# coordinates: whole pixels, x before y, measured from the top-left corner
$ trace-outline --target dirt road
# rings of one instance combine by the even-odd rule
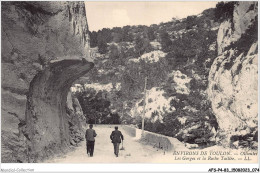
[[[140,143],[134,138],[128,135],[123,129],[118,128],[123,134],[125,139],[123,143],[125,150],[119,150],[119,157],[115,157],[113,150],[113,145],[110,139],[110,135],[113,130],[114,126],[109,127],[109,126],[102,127],[98,126],[93,128],[96,130],[97,136],[95,142],[94,157],[88,157],[86,153],[86,141],[81,142],[80,146],[73,151],[66,154],[65,156],[48,160],[47,159],[46,163],[144,163],[155,162],[151,159],[157,158],[164,155],[163,151],[152,147],[153,146],[144,145]],[[121,142],[120,147],[121,149],[122,144]]]

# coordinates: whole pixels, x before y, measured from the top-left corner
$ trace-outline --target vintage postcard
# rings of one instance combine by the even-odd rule
[[[192,168],[184,165],[191,164],[197,166],[196,170],[202,170],[208,172],[259,172],[258,145],[258,1],[103,1],[1,1],[1,154],[2,172],[30,172],[45,171],[52,168],[44,165],[67,163],[57,166],[56,171],[65,171],[80,164],[74,171],[81,171],[92,164],[111,164],[113,168],[121,164],[127,164],[123,171],[132,171],[135,164],[151,164],[150,170],[155,164],[166,164],[173,167],[182,164],[183,170],[193,172]],[[226,167],[215,167],[205,164],[226,164]],[[242,166],[235,165],[228,168],[228,164],[242,164]],[[36,168],[34,163],[45,163]],[[12,167],[8,162],[17,166]]]

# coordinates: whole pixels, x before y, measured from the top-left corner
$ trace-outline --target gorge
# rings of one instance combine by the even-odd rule
[[[1,109],[1,158],[3,163],[26,162],[41,162],[50,157],[70,151],[72,146],[77,146],[84,138],[83,126],[90,121],[102,124],[111,124],[116,123],[131,124],[140,129],[142,115],[145,114],[145,129],[152,132],[174,137],[186,144],[193,144],[200,149],[214,145],[237,149],[242,148],[258,149],[258,70],[258,2],[220,2],[214,9],[208,9],[197,15],[149,26],[133,26],[117,27],[110,29],[105,28],[97,32],[89,32],[84,2],[2,2],[1,65],[2,70]],[[144,80],[147,76],[146,100],[144,100]],[[146,106],[144,112],[144,102]]]

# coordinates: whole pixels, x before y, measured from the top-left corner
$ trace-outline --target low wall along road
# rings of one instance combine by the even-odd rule
[[[183,143],[181,143],[178,139],[166,136],[159,134],[154,133],[146,131],[144,131],[144,135],[142,138],[142,130],[129,125],[123,125],[122,128],[131,136],[137,138],[135,139],[140,139],[140,142],[144,143],[163,150],[166,151],[171,151],[177,149],[186,149],[186,148]]]

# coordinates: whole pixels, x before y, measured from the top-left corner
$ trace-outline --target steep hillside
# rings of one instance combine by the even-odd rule
[[[102,91],[96,88],[96,95],[95,99],[100,100],[104,99],[110,103],[107,112],[107,117],[111,117],[115,113],[119,115],[121,123],[132,123],[141,126],[141,118],[143,114],[144,96],[144,81],[147,76],[147,84],[145,118],[145,129],[151,131],[177,137],[179,140],[191,143],[196,143],[202,146],[214,144],[215,140],[216,131],[218,127],[215,117],[211,110],[211,106],[206,94],[209,70],[212,63],[217,55],[216,42],[217,37],[218,21],[215,17],[215,9],[209,9],[197,16],[190,16],[187,18],[178,20],[174,19],[169,22],[157,25],[145,26],[127,26],[122,28],[104,29],[100,31],[90,33],[91,56],[94,57],[95,67],[86,78],[82,78],[79,82],[85,86],[85,93],[81,93],[81,98],[86,94],[85,99],[78,99],[85,106],[89,99],[88,91],[92,84],[84,84],[93,82],[100,86],[110,85],[111,87],[106,98],[97,95]],[[95,118],[100,117],[100,122],[105,122],[94,106],[92,108],[88,107],[88,109],[95,110]],[[85,117],[90,121],[94,122],[93,118]],[[87,115],[88,111],[82,111]]]

